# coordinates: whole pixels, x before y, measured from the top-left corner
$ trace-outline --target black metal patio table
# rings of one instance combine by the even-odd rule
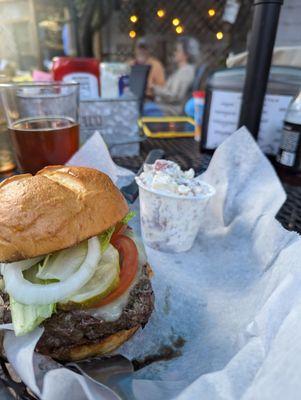
[[[184,169],[194,168],[198,174],[205,171],[210,161],[211,156],[207,154],[201,154],[199,150],[199,144],[192,139],[184,138],[182,139],[147,139],[141,143],[140,155],[132,157],[115,157],[114,159],[117,164],[133,171],[137,172],[149,151],[155,148],[160,148],[164,150],[167,159],[175,161]],[[276,217],[286,229],[296,231],[301,233],[301,187],[292,186],[288,185],[284,185],[288,198]],[[7,400],[13,399],[28,400],[32,400],[36,398],[27,392],[26,387],[23,383],[16,383],[11,380],[10,375],[6,367],[4,359],[0,357],[0,399]],[[5,390],[9,387],[14,390],[13,396]]]

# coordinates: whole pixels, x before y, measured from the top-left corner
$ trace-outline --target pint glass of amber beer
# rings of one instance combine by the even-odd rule
[[[11,137],[16,159],[19,169],[23,172],[35,173],[40,169],[48,165],[63,164],[68,161],[73,154],[78,150],[79,144],[79,124],[78,120],[79,106],[79,84],[74,82],[65,83],[63,82],[44,82],[41,83],[4,84],[0,85],[0,93],[6,116],[7,122]]]

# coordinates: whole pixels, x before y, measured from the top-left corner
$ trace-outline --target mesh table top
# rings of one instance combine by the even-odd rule
[[[137,172],[149,151],[155,148],[160,148],[164,150],[166,158],[167,158],[176,162],[184,169],[194,168],[197,173],[205,171],[210,161],[211,156],[207,154],[201,154],[199,150],[199,144],[190,138],[175,139],[147,139],[140,144],[140,155],[132,157],[118,157],[114,158],[115,162],[122,166]],[[276,217],[286,229],[296,231],[301,233],[301,187],[298,187],[285,184],[284,187],[287,194],[287,199]]]

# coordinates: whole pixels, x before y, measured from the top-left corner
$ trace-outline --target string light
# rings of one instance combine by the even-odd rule
[[[164,9],[161,9],[157,10],[157,15],[159,18],[163,18],[165,15],[165,10]]]
[[[174,18],[172,21],[172,23],[174,26],[178,26],[180,24],[180,20],[178,18]]]
[[[138,16],[136,15],[132,15],[130,16],[130,20],[132,23],[136,23],[138,20]]]
[[[216,13],[217,12],[213,9],[209,9],[208,11],[208,15],[211,17],[213,17]]]
[[[133,39],[136,37],[136,31],[132,30],[129,32],[129,36],[132,40]]]
[[[220,31],[216,33],[216,37],[218,40],[222,40],[224,35],[223,36],[223,32]]]
[[[175,29],[177,34],[179,34],[183,33],[184,29],[181,25],[180,25],[175,28],[177,29]]]

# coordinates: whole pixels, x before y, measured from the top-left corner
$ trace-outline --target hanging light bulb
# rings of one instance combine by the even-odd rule
[[[132,40],[133,39],[136,37],[136,31],[132,30],[129,32],[129,36]]]
[[[175,28],[177,29],[175,29],[177,34],[182,34],[184,30],[183,26],[180,25]]]
[[[213,17],[216,13],[217,12],[213,9],[209,9],[208,11],[208,15],[211,17]]]
[[[161,9],[157,10],[157,15],[159,18],[163,18],[165,15],[165,10],[164,9]]]
[[[130,16],[130,20],[132,23],[136,23],[138,20],[138,16],[136,15],[132,15]]]
[[[216,33],[216,37],[218,40],[222,40],[224,35],[223,36],[223,32],[220,31]]]
[[[174,26],[178,26],[180,24],[180,20],[178,18],[174,18],[172,21],[172,23]]]

